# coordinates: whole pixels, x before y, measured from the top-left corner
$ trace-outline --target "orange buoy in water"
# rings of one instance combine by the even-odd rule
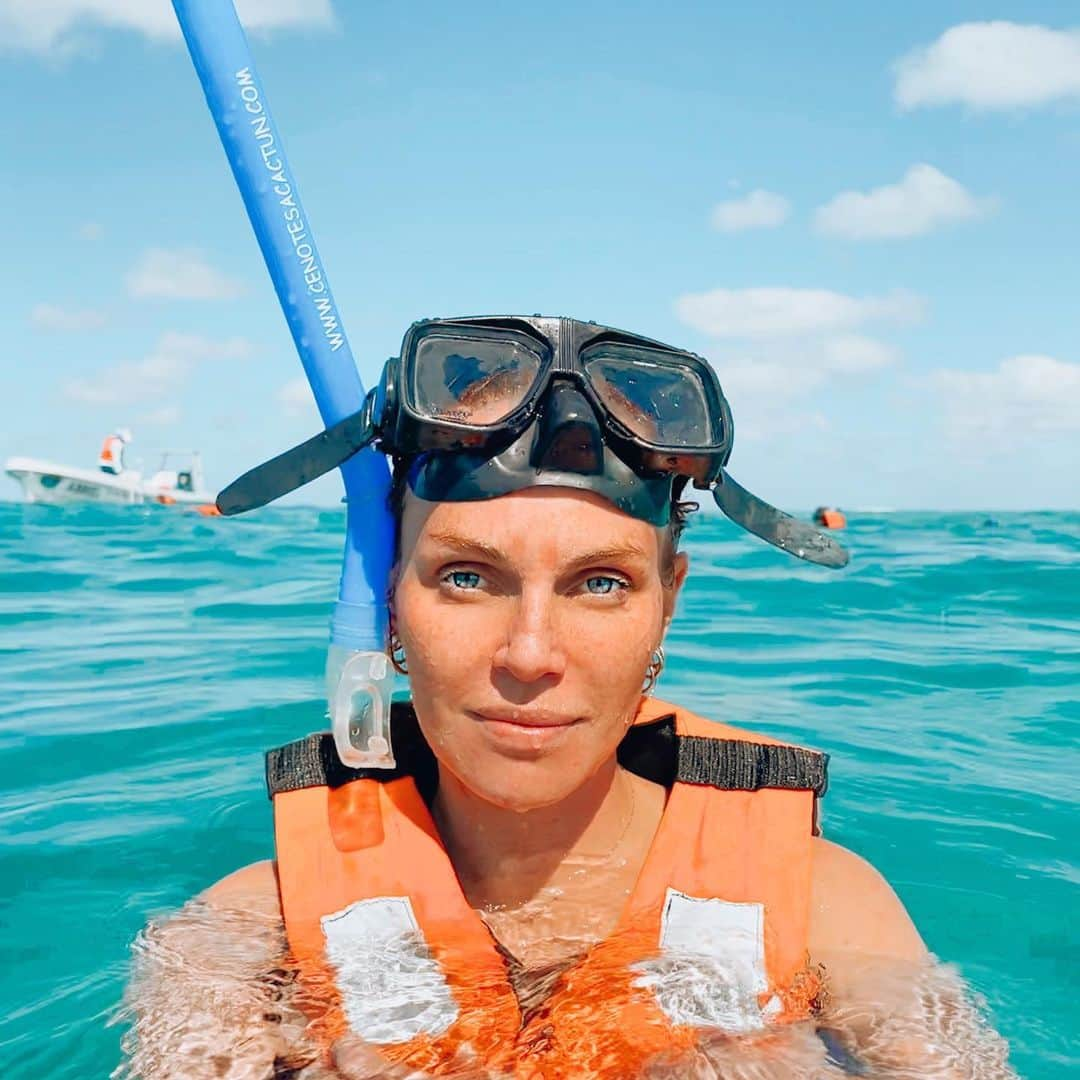
[[[222,516],[220,511],[215,504],[200,504],[196,506],[196,511],[203,516]]]
[[[815,512],[813,518],[814,522],[820,527],[831,529],[840,529],[846,527],[846,519],[844,515],[840,510],[829,507],[819,507]]]

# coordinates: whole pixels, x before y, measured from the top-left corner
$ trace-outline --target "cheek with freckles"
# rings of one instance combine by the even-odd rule
[[[413,699],[424,735],[440,763],[468,789],[497,805],[522,810],[555,803],[569,796],[611,757],[637,710],[643,678],[658,636],[659,611],[635,612],[635,618],[613,620],[603,612],[569,617],[555,630],[565,656],[558,679],[543,680],[511,700],[520,705],[536,704],[583,718],[554,741],[537,740],[537,747],[511,750],[493,740],[474,711],[507,702],[516,687],[505,685],[504,674],[493,660],[506,643],[506,631],[493,612],[443,611],[420,591],[404,587],[398,595],[398,630],[407,654]]]

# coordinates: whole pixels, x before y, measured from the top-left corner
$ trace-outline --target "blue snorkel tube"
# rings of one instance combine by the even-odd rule
[[[324,424],[329,426],[360,410],[365,393],[275,125],[232,0],[172,0],[177,17]],[[339,595],[331,621],[331,642],[327,665],[328,701],[336,745],[344,763],[353,767],[394,767],[390,738],[390,697],[394,678],[384,650],[386,592],[392,554],[393,522],[387,505],[390,477],[384,455],[369,447],[354,456],[341,467],[346,492],[347,530]]]

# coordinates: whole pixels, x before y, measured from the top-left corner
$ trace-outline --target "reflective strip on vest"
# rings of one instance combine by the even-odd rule
[[[651,990],[661,1010],[673,1024],[717,1028],[738,1035],[763,1028],[769,1017],[779,1011],[781,1004],[775,994],[762,1008],[760,998],[769,989],[765,963],[764,908],[760,903],[736,903],[717,898],[692,897],[669,887],[663,911],[659,944],[661,955],[637,963],[632,968],[642,975],[634,984]]]
[[[405,1042],[419,1035],[442,1036],[457,1018],[458,1010],[442,971],[428,948],[408,897],[379,897],[355,902],[344,909],[320,919],[326,942],[326,956],[335,970],[342,1006],[351,1029],[365,1041],[381,1043]]]

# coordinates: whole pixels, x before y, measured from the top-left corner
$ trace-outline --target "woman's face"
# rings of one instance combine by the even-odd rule
[[[524,811],[556,803],[572,794],[610,758],[636,713],[646,671],[673,611],[676,594],[686,572],[686,556],[669,554],[667,532],[626,515],[593,494],[540,486],[486,501],[431,503],[406,495],[401,530],[401,553],[393,607],[394,623],[406,655],[413,700],[422,730],[444,770],[449,770],[466,789],[498,806]]]

